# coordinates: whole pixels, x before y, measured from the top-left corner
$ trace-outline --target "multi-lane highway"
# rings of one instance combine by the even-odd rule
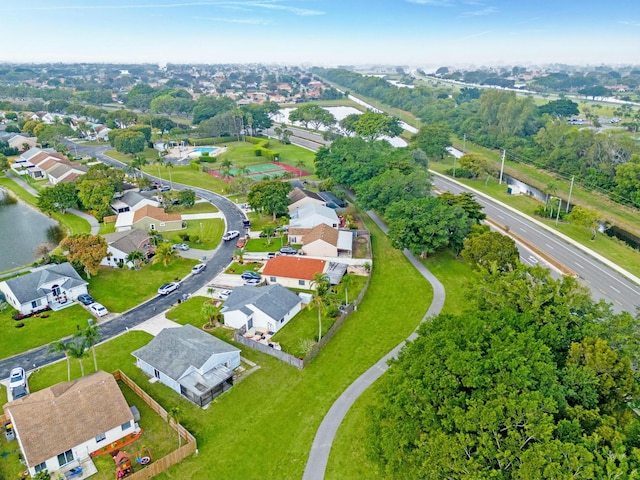
[[[615,311],[625,310],[634,313],[637,305],[640,304],[640,287],[630,280],[610,267],[600,262],[588,254],[549,231],[541,227],[524,215],[515,213],[487,197],[476,195],[476,199],[483,207],[487,217],[499,225],[509,227],[510,231],[530,244],[545,256],[551,257],[577,274],[579,279],[591,290],[594,298],[611,302]],[[433,183],[437,189],[458,194],[471,190],[453,181],[440,176],[434,176]]]

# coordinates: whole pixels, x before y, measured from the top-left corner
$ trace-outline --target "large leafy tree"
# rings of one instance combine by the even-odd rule
[[[231,98],[225,97],[216,98],[203,96],[198,99],[195,104],[193,110],[193,123],[196,125],[204,121],[217,115],[222,112],[234,110],[236,108],[236,104]]]
[[[59,211],[63,213],[68,209],[77,207],[79,202],[78,194],[75,183],[71,182],[65,182],[63,183],[59,183],[54,186],[45,188],[40,190],[38,200],[38,207],[42,210],[48,213]]]
[[[396,202],[386,210],[389,228],[388,233],[394,247],[402,249],[407,248],[415,255],[423,257],[450,246],[457,253],[461,250],[465,238],[469,232],[473,223],[461,207],[457,206],[450,206],[438,198],[427,197],[408,201]]]
[[[478,224],[486,218],[486,214],[482,210],[483,208],[475,198],[473,194],[468,192],[464,192],[458,195],[455,195],[449,192],[443,192],[439,198],[451,206],[457,205],[463,208],[463,210],[467,213],[468,217]]]
[[[360,136],[368,140],[376,140],[383,136],[395,137],[401,134],[403,130],[401,126],[398,118],[390,116],[384,113],[380,113],[371,111],[367,111],[356,118],[354,122],[346,122],[341,124],[342,128],[352,128],[356,135]]]
[[[362,184],[357,190],[357,199],[365,209],[373,209],[383,214],[389,206],[398,201],[411,200],[424,197],[429,195],[431,190],[430,175],[426,169],[417,167],[408,173],[404,173],[396,169],[388,170]]]
[[[505,274],[489,274],[470,298],[466,312],[457,316],[441,315],[420,326],[417,340],[406,345],[382,382],[379,403],[370,411],[368,433],[368,456],[379,464],[386,476],[396,478],[589,478],[631,478],[640,466],[640,459],[634,450],[639,422],[626,404],[638,394],[636,382],[628,358],[616,351],[603,339],[589,335],[601,324],[610,326],[611,312],[595,304],[574,280],[554,280],[541,268],[520,268]],[[558,343],[566,343],[566,348],[557,350]],[[511,306],[520,297],[517,308]]]
[[[443,158],[446,153],[446,148],[451,145],[451,129],[444,123],[440,122],[422,126],[414,138],[413,143],[416,147],[420,149],[430,158]]]
[[[82,234],[68,237],[61,242],[61,245],[66,252],[67,259],[72,262],[76,262],[82,265],[86,274],[89,278],[97,273],[99,265],[107,253],[108,246],[103,237],[99,235]]]
[[[514,240],[509,237],[498,232],[488,232],[483,234],[470,236],[464,241],[464,248],[461,253],[463,259],[475,269],[496,269],[502,271],[513,270],[516,266],[519,259],[519,253]]]
[[[596,211],[580,206],[574,206],[568,216],[568,218],[571,222],[583,227],[589,228],[592,234],[591,242],[595,240],[600,223],[600,215]]]
[[[562,117],[566,117],[580,114],[579,112],[578,104],[569,99],[558,99],[547,103],[538,107],[538,111],[542,114],[549,114],[553,116]]]
[[[114,193],[122,191],[122,186],[125,174],[123,170],[110,167],[102,164],[92,166],[86,174],[79,178],[75,185],[77,185],[78,197],[85,210],[92,210],[97,218],[101,221],[103,217],[111,214],[110,202],[112,201]]]
[[[281,215],[287,213],[287,207],[290,203],[288,195],[292,188],[290,182],[282,182],[278,180],[265,180],[255,184],[251,187],[247,196],[247,200],[252,209],[266,213],[273,216],[274,222],[277,215]]]
[[[305,104],[290,112],[289,119],[292,122],[301,122],[306,128],[310,125],[317,131],[321,126],[328,127],[336,123],[335,117],[327,110],[315,104]]]

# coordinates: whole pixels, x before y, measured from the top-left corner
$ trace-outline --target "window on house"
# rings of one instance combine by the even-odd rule
[[[276,282],[276,277],[272,276],[270,278],[270,282]]]
[[[94,438],[97,444],[98,443],[105,440],[106,439],[106,435],[107,434],[103,433]]]
[[[46,462],[42,462],[34,467],[35,472],[37,473],[48,469],[47,468]]]
[[[121,427],[122,431],[125,431],[131,428],[131,421],[129,421],[127,422],[122,424]]]
[[[150,230],[156,230],[155,226],[156,225],[152,223],[151,225],[150,223]]]
[[[35,301],[32,301],[31,303],[31,307],[35,309],[41,306],[41,300],[39,299]]]
[[[67,450],[66,452],[62,453],[57,456],[59,465],[61,467],[69,463],[74,460],[73,454],[72,450]]]
[[[61,293],[60,287],[58,285],[54,285],[52,288],[52,294],[55,296],[59,296]]]
[[[280,319],[280,323],[282,324],[284,322],[285,318],[284,317]]]
[[[305,281],[303,280],[298,280],[298,284],[301,286],[304,286],[305,285]]]
[[[160,227],[164,227],[166,224],[167,223],[161,222],[160,225]]]
[[[159,379],[160,378],[160,374],[159,370],[158,370],[154,368],[154,377]]]

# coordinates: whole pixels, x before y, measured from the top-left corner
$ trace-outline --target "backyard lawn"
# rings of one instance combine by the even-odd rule
[[[208,201],[199,202],[190,207],[187,207],[179,205],[173,206],[166,210],[170,213],[183,214],[215,213],[219,211],[217,207]]]
[[[158,287],[164,283],[172,281],[176,278],[182,278],[186,276],[197,262],[193,260],[174,256],[169,266],[165,267],[162,263],[156,264],[149,264],[138,271],[127,269],[101,267],[98,274],[89,279],[89,292],[97,301],[101,303],[111,312],[117,312],[121,313],[143,302],[156,295]]]
[[[87,319],[94,317],[78,304],[57,312],[50,311],[43,313],[50,315],[46,318],[33,316],[19,321],[13,320],[12,315],[17,312],[10,308],[0,313],[0,357],[4,358],[12,356],[49,343],[75,333],[78,325],[82,328],[87,327]],[[18,323],[24,323],[23,328],[15,328]],[[31,366],[24,365],[25,369]]]

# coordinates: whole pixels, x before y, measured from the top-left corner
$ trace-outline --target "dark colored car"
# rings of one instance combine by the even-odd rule
[[[251,227],[251,223],[250,220],[246,219],[245,219],[243,220],[242,221],[243,227],[248,229],[249,228]]]
[[[245,280],[252,279],[260,279],[262,278],[261,275],[255,272],[248,270],[249,271],[245,271],[241,274],[241,278]]]
[[[280,249],[280,253],[286,255],[297,255],[299,251],[289,246],[285,246]]]
[[[96,301],[88,294],[82,294],[77,297],[78,301],[84,305],[90,305],[94,303]]]

